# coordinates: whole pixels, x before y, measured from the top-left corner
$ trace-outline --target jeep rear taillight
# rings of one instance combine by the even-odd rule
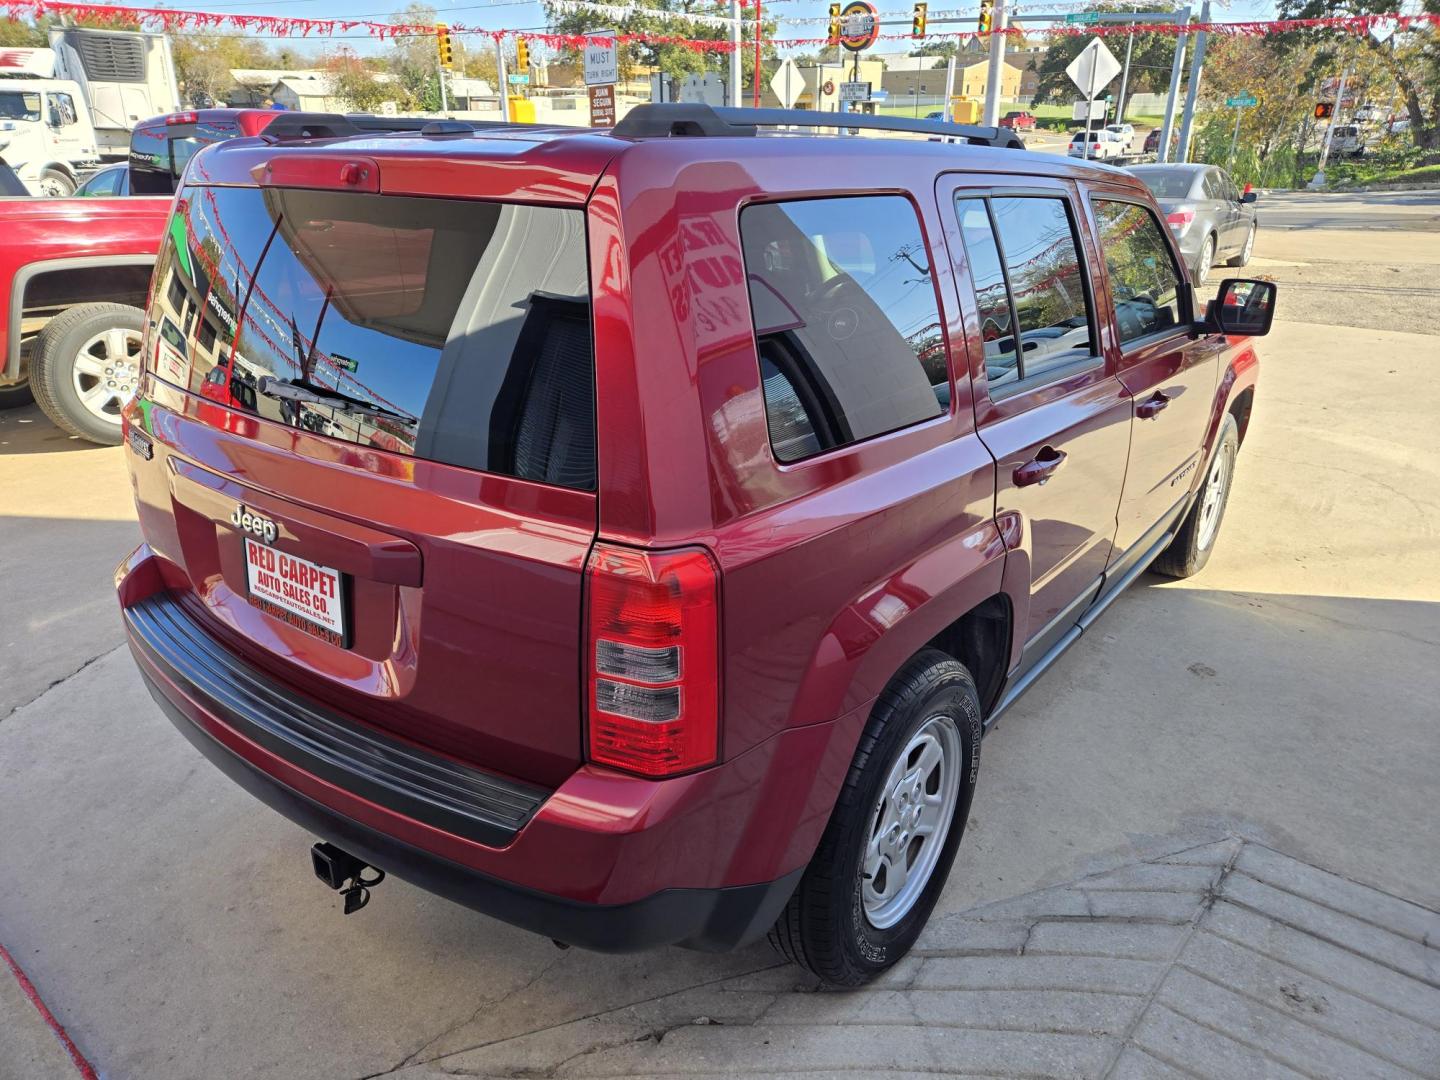
[[[597,542],[587,563],[588,617],[586,656],[588,691],[588,760],[654,778],[685,772],[714,763],[718,757],[719,633],[717,569],[706,551],[693,549],[651,553]]]

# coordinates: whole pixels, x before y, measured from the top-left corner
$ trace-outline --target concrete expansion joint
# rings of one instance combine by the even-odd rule
[[[28,699],[16,705],[0,717],[0,722],[4,722],[22,710],[43,698],[52,691],[66,683],[95,663],[108,657],[125,646],[121,644],[89,658],[67,674],[53,680],[42,690]]]

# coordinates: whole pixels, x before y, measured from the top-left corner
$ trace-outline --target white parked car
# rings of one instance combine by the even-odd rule
[[[1068,156],[1078,158],[1087,157],[1091,160],[1103,161],[1122,157],[1127,151],[1119,136],[1107,129],[1075,132],[1067,151]],[[1088,152],[1085,146],[1088,140]]]
[[[1351,123],[1337,126],[1334,130],[1331,140],[1330,154],[1337,156],[1344,155],[1362,156],[1365,148],[1363,133],[1359,125]]]
[[[1114,123],[1107,125],[1105,130],[1113,134],[1122,144],[1122,153],[1129,154],[1132,150],[1135,131],[1133,126],[1128,123]]]

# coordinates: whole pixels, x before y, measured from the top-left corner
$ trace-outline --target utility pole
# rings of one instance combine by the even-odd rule
[[[956,68],[956,54],[952,53],[949,58],[947,66],[946,78],[943,97],[943,120],[949,122],[952,118],[952,98],[954,77]]]
[[[506,64],[502,44],[503,38],[497,38],[495,42],[497,57],[497,76],[502,114],[502,120],[507,122],[511,119]]]
[[[1117,124],[1122,123],[1126,107],[1126,99],[1135,32],[1133,23],[1127,36],[1127,44],[1115,120]]]
[[[755,23],[754,68],[753,106],[759,108],[761,104],[762,39],[762,14],[763,0],[755,0]]]
[[[1346,85],[1354,66],[1354,56],[1353,51],[1348,58],[1342,73],[1337,91],[1335,105],[1325,133],[1317,172],[1308,186],[1312,188],[1324,187],[1326,181],[1324,175],[1332,143],[1333,134],[1341,115]]]
[[[729,67],[729,96],[731,105],[737,107],[742,104],[741,85],[741,11],[740,0],[730,0],[730,39],[732,46]]]
[[[1003,72],[1005,63],[1006,39],[1005,31],[1008,16],[1006,0],[994,0],[992,11],[992,20],[985,106],[983,122],[987,126],[999,126],[1000,99],[1003,88]]]
[[[1184,70],[1185,53],[1188,33],[1182,32],[1176,38],[1174,60],[1156,160],[1163,163],[1169,160],[1170,142],[1180,83]],[[1191,9],[1187,7],[1177,12],[1177,23],[1183,26],[1190,22]]]
[[[1194,113],[1203,71],[1203,65],[1208,34],[1202,30],[1197,33],[1185,103],[1178,150],[1178,159],[1181,163],[1188,161]],[[1200,20],[1201,24],[1208,24],[1210,17],[1210,0],[1204,0],[1201,10]]]

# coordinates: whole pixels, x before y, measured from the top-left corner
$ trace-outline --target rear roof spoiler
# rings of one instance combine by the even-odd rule
[[[913,118],[786,109],[717,107],[702,104],[658,103],[635,106],[613,129],[613,135],[636,139],[673,137],[754,136],[760,127],[787,127],[879,130],[966,139],[969,143],[1003,148],[1024,149],[1024,142],[1009,128],[971,125]]]

